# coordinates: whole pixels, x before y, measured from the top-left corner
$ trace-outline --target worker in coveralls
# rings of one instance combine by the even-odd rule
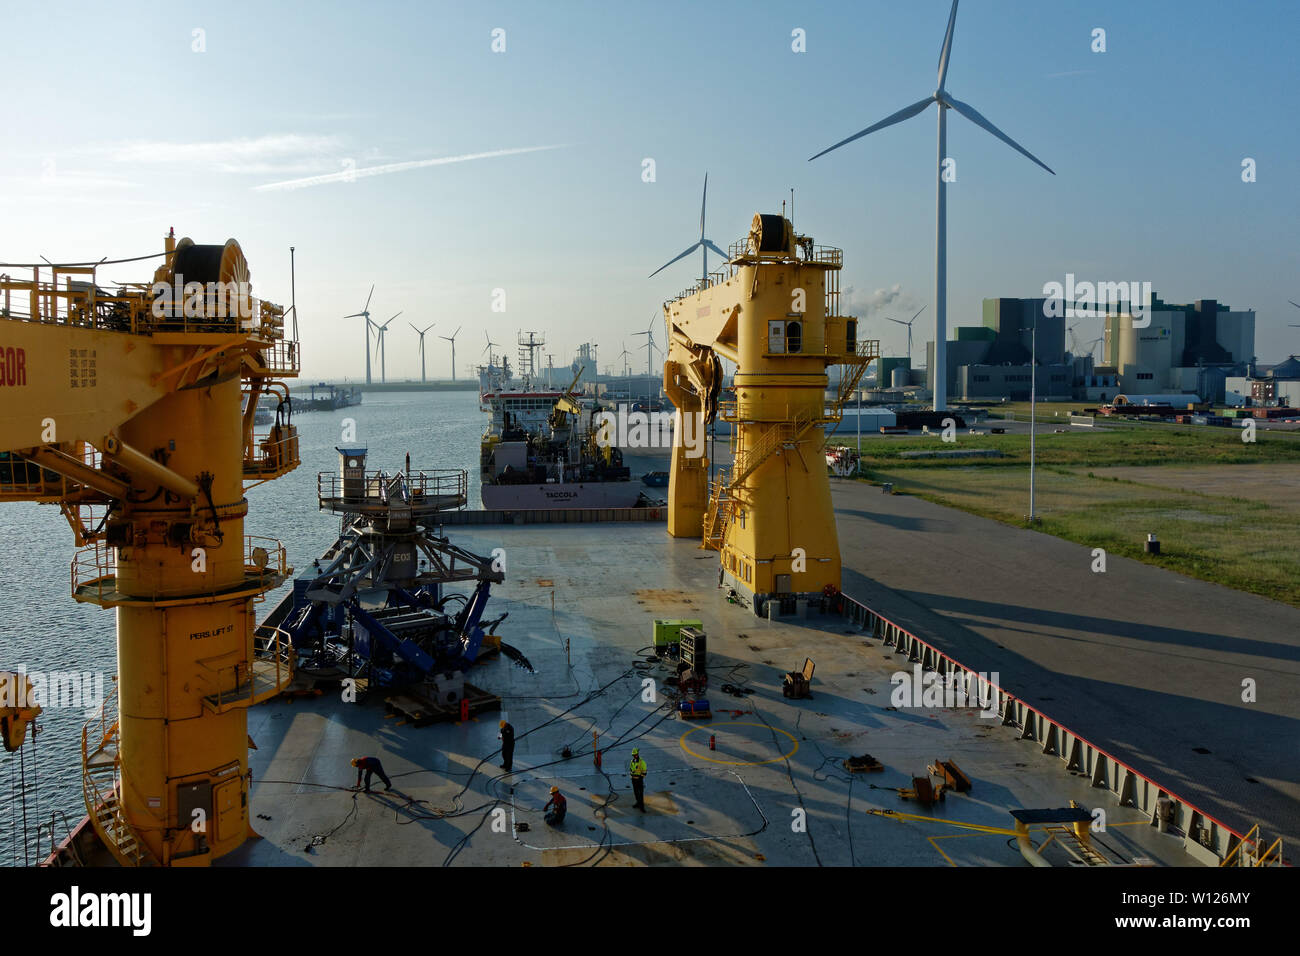
[[[634,807],[645,813],[644,796],[644,780],[647,770],[647,766],[644,760],[640,758],[639,748],[633,748],[629,769],[631,777],[635,799]]]
[[[368,756],[355,758],[350,763],[358,770],[357,782],[356,786],[361,788],[363,772],[364,774],[365,792],[370,792],[370,787],[372,774],[377,774],[384,783],[386,791],[392,789],[391,781],[385,774],[381,763],[377,758]]]
[[[505,720],[501,720],[499,725],[500,731],[498,736],[502,743],[501,749],[502,757],[501,768],[507,771],[512,770],[514,748],[515,744],[515,732],[513,726]]]
[[[557,786],[551,786],[550,791],[550,799],[543,809],[545,813],[544,818],[546,823],[552,826],[557,826],[562,823],[567,812],[567,800],[560,792]]]

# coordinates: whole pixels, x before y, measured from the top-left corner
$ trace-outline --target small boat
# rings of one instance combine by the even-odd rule
[[[669,482],[669,473],[665,471],[648,472],[641,477],[642,483],[650,487],[654,487],[658,488],[667,487]]]

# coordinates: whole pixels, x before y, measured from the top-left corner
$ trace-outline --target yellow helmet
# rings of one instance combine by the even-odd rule
[[[507,721],[506,722],[503,718],[499,723],[499,728],[503,729],[506,725]]]
[[[353,758],[351,761],[351,765],[354,767],[358,766],[359,762],[359,758]]]
[[[553,794],[557,794],[559,791],[557,786],[552,786],[550,789],[550,793]]]

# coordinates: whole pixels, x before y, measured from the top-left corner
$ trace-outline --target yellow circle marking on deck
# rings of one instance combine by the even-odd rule
[[[793,756],[799,750],[799,742],[787,731],[763,724],[751,722],[732,721],[724,725],[700,725],[692,728],[684,733],[679,741],[680,745],[688,754],[711,763],[734,766],[757,766],[779,761]],[[787,736],[793,744],[793,748],[788,752],[766,760],[748,761],[734,761],[722,760],[704,755],[696,752],[687,745],[686,738],[693,733],[706,729],[715,731],[721,727],[737,726],[738,725],[760,727]]]

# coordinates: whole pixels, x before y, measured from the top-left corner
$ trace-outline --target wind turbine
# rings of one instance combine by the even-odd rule
[[[485,329],[485,335],[486,345],[484,350],[488,355],[488,365],[491,366],[493,361],[493,356],[491,349],[499,346],[499,343],[493,343],[490,339],[490,337]]]
[[[647,350],[647,375],[653,378],[652,365],[652,351],[655,347],[653,336],[653,327],[657,318],[653,318],[650,326],[644,331],[633,333],[635,335],[643,335],[647,336],[646,346]]]
[[[938,104],[938,143],[936,171],[935,331],[933,408],[937,411],[945,410],[947,404],[946,327],[946,199],[945,164],[947,160],[946,127],[946,112],[952,109],[1054,175],[1051,169],[1001,131],[971,106],[952,97],[944,87],[952,45],[958,1],[954,0],[939,60],[937,88],[934,93],[837,143],[812,157],[810,161],[864,136],[912,117],[924,111],[932,102]]]
[[[370,327],[374,324],[369,317],[368,306],[374,291],[374,284],[367,297],[366,303],[361,312],[346,316],[343,318],[364,317],[366,324],[365,328],[366,338],[364,350],[366,358],[366,381],[367,385],[371,384],[371,368],[369,346]]]
[[[423,330],[418,329],[413,324],[408,323],[413,330],[416,331],[419,338],[419,353],[421,368],[421,383],[426,383],[425,364],[425,343],[424,336],[436,323],[431,324]]]
[[[385,336],[386,330],[390,323],[402,313],[400,311],[380,326],[376,324],[377,332],[377,340],[376,354],[379,356],[381,364],[381,384],[386,382],[386,355]]]
[[[452,381],[456,381],[455,370],[455,339],[461,329],[459,326],[455,333],[450,336],[438,336],[451,343],[451,357]]]
[[[905,326],[908,331],[908,342],[907,346],[908,364],[909,370],[911,366],[912,338],[912,325],[916,319],[924,309],[924,306],[916,312],[911,319],[906,322],[889,317],[884,317],[889,321]]]
[[[700,221],[700,239],[694,244],[652,273],[651,277],[693,252],[696,248],[700,248],[702,252],[702,287],[707,284],[708,273],[707,260],[707,252],[711,249],[725,261],[729,257],[711,241],[705,237],[705,208],[707,196],[707,172],[704,181]]]
[[[1300,303],[1297,303],[1293,300],[1288,300],[1289,303],[1298,308],[1300,308]],[[1287,327],[1300,328],[1300,324],[1288,324],[1290,325]]]

